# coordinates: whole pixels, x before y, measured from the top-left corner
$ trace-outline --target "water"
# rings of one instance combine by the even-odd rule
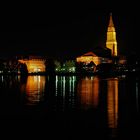
[[[54,133],[54,135],[57,131],[60,137],[65,133],[69,136],[73,136],[75,134],[82,137],[88,138],[89,137],[107,139],[124,139],[132,137],[133,138],[139,136],[139,129],[136,127],[139,127],[139,104],[140,100],[139,85],[139,77],[135,76],[127,76],[125,75],[113,77],[89,76],[59,76],[30,76],[26,77],[18,76],[0,76],[0,97],[1,123],[4,122],[2,126],[6,127],[11,128],[16,125],[18,129],[26,126],[26,130],[34,130],[35,133],[38,129],[40,130]]]

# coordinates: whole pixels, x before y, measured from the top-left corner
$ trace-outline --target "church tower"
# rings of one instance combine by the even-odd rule
[[[118,55],[117,52],[117,47],[116,34],[114,24],[113,25],[112,13],[110,13],[110,18],[108,27],[107,31],[107,35],[106,46],[108,48],[111,50],[111,56],[117,56]]]

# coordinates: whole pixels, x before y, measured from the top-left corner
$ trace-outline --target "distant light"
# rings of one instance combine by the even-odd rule
[[[136,71],[134,68],[132,71]]]

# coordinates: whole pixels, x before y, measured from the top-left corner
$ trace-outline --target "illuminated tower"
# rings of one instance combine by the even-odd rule
[[[111,55],[113,56],[117,56],[117,47],[116,34],[114,24],[113,25],[112,12],[110,15],[109,26],[108,24],[107,34],[106,47],[110,49],[111,49]]]

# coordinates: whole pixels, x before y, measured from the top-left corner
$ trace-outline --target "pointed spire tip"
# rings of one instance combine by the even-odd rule
[[[109,27],[114,27],[112,16],[112,13],[110,13],[110,18],[109,23]]]

